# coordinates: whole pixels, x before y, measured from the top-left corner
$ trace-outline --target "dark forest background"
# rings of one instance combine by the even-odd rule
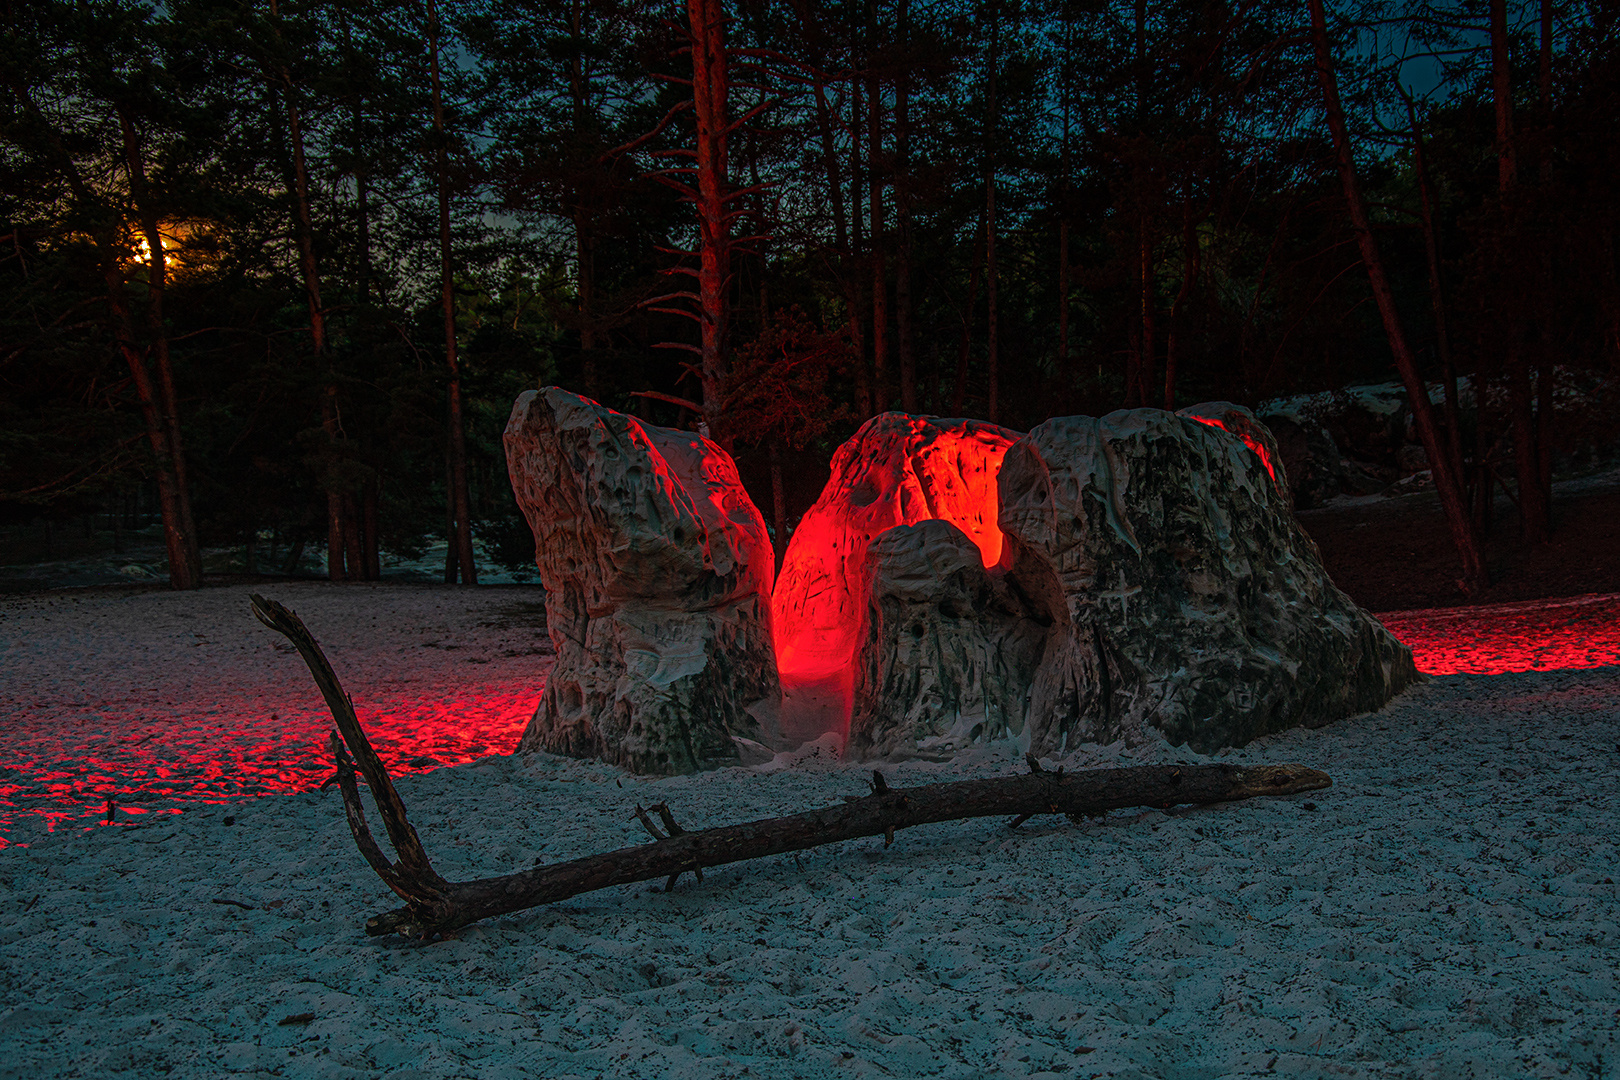
[[[1333,4],[1315,41],[1309,6],[1268,0],[768,0],[464,2],[10,0],[0,5],[0,523],[132,520],[132,506],[164,511],[172,582],[198,584],[201,546],[256,546],[279,561],[328,546],[334,576],[376,577],[379,549],[411,553],[447,536],[446,580],[473,581],[470,537],[507,564],[532,563],[533,548],[507,485],[500,436],[516,394],[552,382],[664,425],[707,425],[733,452],[766,519],[789,524],[817,495],[833,447],[883,409],[984,417],[1023,431],[1049,416],[1225,399],[1252,406],[1280,395],[1400,378],[1390,313],[1377,303],[1337,149],[1349,153],[1412,364],[1430,382],[1457,373],[1502,389],[1489,439],[1445,414],[1464,480],[1499,429],[1546,468],[1558,439],[1551,372],[1614,373],[1620,353],[1616,178],[1620,173],[1620,23],[1601,0]],[[719,302],[698,286],[717,241],[703,199],[721,207],[726,261]],[[1331,136],[1324,62],[1342,101],[1343,138]]]

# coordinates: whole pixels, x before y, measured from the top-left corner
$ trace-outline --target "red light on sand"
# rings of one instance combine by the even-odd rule
[[[334,772],[327,740],[333,721],[310,692],[308,705],[295,705],[263,695],[176,702],[157,713],[149,704],[124,700],[33,710],[9,732],[0,791],[0,848],[9,845],[3,834],[24,818],[41,817],[53,828],[61,824],[105,824],[107,802],[112,801],[114,824],[136,815],[180,813],[183,805],[313,790]],[[508,682],[445,686],[434,692],[368,693],[355,702],[372,741],[395,776],[470,762],[495,753],[512,753],[533,709],[538,690],[534,679],[513,679]]]
[[[1430,674],[1496,674],[1520,672],[1587,669],[1620,664],[1620,593],[1487,606],[1385,613],[1377,616],[1394,635],[1412,648],[1418,669]]]
[[[1005,453],[1019,435],[994,425],[970,420],[933,420],[889,412],[872,420],[837,452],[832,463],[832,480],[793,534],[773,596],[773,628],[777,661],[786,699],[784,729],[800,735],[847,730],[852,658],[865,628],[865,607],[869,584],[866,560],[870,542],[889,528],[938,518],[953,523],[976,544],[986,567],[1000,564],[1005,552],[998,520],[997,476]]]

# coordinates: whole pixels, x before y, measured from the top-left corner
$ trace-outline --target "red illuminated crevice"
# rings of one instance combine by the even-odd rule
[[[1257,455],[1274,484],[1277,478],[1270,451],[1263,442],[1248,432],[1233,432],[1228,424],[1217,418],[1187,412],[1180,414],[1188,418],[1239,436],[1248,448]]]
[[[814,735],[828,731],[847,732],[854,657],[864,633],[869,583],[867,552],[872,541],[888,529],[929,520],[948,520],[974,542],[986,566],[997,566],[1007,556],[998,524],[997,476],[1006,451],[1020,435],[998,426],[971,420],[942,420],[889,412],[873,419],[835,453],[828,486],[794,532],[773,596],[773,627],[777,663],[784,693],[783,734]]]

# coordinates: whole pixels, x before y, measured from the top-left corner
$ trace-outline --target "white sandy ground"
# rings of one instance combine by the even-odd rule
[[[395,905],[352,846],[335,793],[264,796],[98,829],[17,827],[0,865],[0,1077],[849,1077],[1620,1077],[1620,926],[1615,832],[1620,758],[1620,667],[1565,672],[1440,678],[1411,690],[1380,713],[1259,741],[1226,756],[1239,761],[1298,761],[1329,771],[1335,787],[1307,795],[1163,812],[1121,812],[1085,825],[1038,818],[1014,833],[996,819],[946,824],[806,852],[713,870],[666,895],[651,883],[608,890],[464,929],[456,939],[427,945],[363,937],[364,917]],[[631,807],[666,800],[688,829],[791,812],[864,792],[868,768],[812,758],[776,772],[736,769],[669,779],[634,778],[595,763],[498,757],[403,778],[400,789],[439,869],[451,878],[497,873],[640,842]],[[196,699],[198,679],[299,686],[308,676],[219,593],[86,597],[97,617],[43,618],[40,607],[0,609],[0,632],[29,616],[29,638],[9,637],[4,675],[35,672],[54,654],[60,682],[40,699],[69,694],[92,654],[105,678],[138,663],[175,618],[206,640],[239,640],[241,656],[211,670],[147,665],[141,685]],[[392,648],[423,621],[480,647],[507,595],[311,586],[284,599],[306,616],[366,713],[367,680],[402,678],[429,650]],[[957,762],[884,765],[895,785],[1013,772],[1016,750],[998,746]],[[1171,748],[1107,746],[1071,755],[1068,767],[1199,758]],[[440,665],[438,678],[481,677],[490,665]],[[7,727],[26,722],[11,690]]]

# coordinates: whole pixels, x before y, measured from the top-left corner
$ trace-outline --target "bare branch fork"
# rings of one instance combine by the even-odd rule
[[[450,883],[433,870],[396,790],[318,644],[298,617],[279,603],[252,596],[253,611],[262,623],[287,637],[303,656],[337,723],[331,741],[348,822],[362,857],[407,906],[369,918],[365,931],[373,937],[393,933],[425,938],[445,934],[482,919],[534,907],[602,888],[664,878],[667,890],[686,871],[701,877],[704,868],[877,835],[890,845],[897,830],[938,822],[995,816],[1011,818],[1014,827],[1039,814],[1063,814],[1073,819],[1098,816],[1112,809],[1216,803],[1252,797],[1287,795],[1330,787],[1331,779],[1322,772],[1299,765],[1242,766],[1229,764],[1149,766],[1068,773],[1044,770],[1031,754],[1030,772],[1019,775],[891,789],[880,772],[873,772],[871,793],[834,806],[783,817],[690,832],[678,825],[667,804],[635,808],[634,815],[654,840],[650,843],[494,878]],[[375,841],[367,825],[356,782],[356,770],[367,782],[399,859],[391,862]]]

